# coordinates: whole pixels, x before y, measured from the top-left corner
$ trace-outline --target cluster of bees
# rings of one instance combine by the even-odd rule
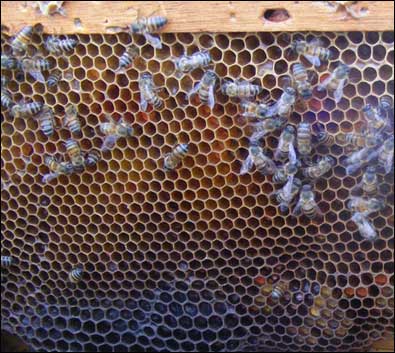
[[[321,126],[315,133],[310,122],[302,121],[295,127],[287,123],[296,100],[308,101],[312,96],[313,87],[306,67],[300,61],[291,67],[291,77],[287,80],[280,98],[274,102],[266,100],[257,101],[255,97],[263,91],[260,85],[238,79],[233,81],[219,78],[212,66],[212,60],[209,51],[198,51],[191,55],[183,55],[173,60],[176,71],[180,75],[189,73],[196,69],[206,69],[201,80],[190,92],[189,96],[197,94],[201,102],[212,109],[215,104],[215,93],[219,86],[223,94],[239,100],[243,118],[248,120],[253,131],[249,137],[248,157],[241,163],[240,174],[249,173],[255,165],[256,170],[266,176],[271,176],[273,183],[283,186],[270,195],[278,202],[281,212],[287,212],[297,198],[296,204],[292,212],[296,216],[303,214],[313,219],[322,217],[311,182],[327,174],[336,163],[332,156],[324,156],[314,162],[311,158],[313,147],[320,144],[331,146],[336,140]],[[388,117],[393,108],[391,100],[384,97],[376,108],[368,105],[362,110],[367,122],[367,128],[361,133],[352,132],[343,136],[343,142],[360,148],[346,159],[347,172],[352,173],[376,159],[388,174],[392,168],[394,139],[389,135],[391,128]],[[2,69],[21,70],[41,82],[54,87],[62,76],[58,69],[51,73],[46,82],[42,72],[50,69],[48,61],[40,58],[18,57],[31,41],[33,27],[27,26],[19,32],[11,42],[13,56],[2,55]],[[43,159],[51,171],[42,178],[44,183],[62,174],[68,175],[96,164],[100,158],[100,151],[82,152],[78,143],[73,138],[65,142],[69,160],[63,161],[53,156],[47,156]],[[49,137],[54,133],[55,118],[51,109],[38,102],[14,103],[2,80],[1,104],[10,110],[11,117],[39,117],[44,134]],[[354,212],[352,219],[357,225],[362,236],[368,239],[375,239],[375,230],[366,218],[369,214],[383,208],[383,203],[374,198],[352,197],[347,206]],[[323,46],[318,38],[311,41],[297,40],[292,42],[291,49],[317,67],[332,59],[331,51]],[[132,136],[134,131],[131,125],[122,119],[116,121],[106,115],[107,121],[100,124],[100,132],[105,135],[101,151],[111,150],[119,138]],[[145,112],[150,104],[154,110],[160,110],[164,105],[151,74],[145,72],[139,76],[140,109]],[[159,16],[138,19],[130,25],[130,33],[141,33],[154,48],[162,48],[160,39],[150,34],[166,26],[167,18]],[[340,62],[335,69],[316,88],[333,92],[334,101],[339,102],[343,95],[343,89],[348,79],[350,67]],[[176,168],[189,151],[189,144],[179,144],[169,153],[164,156],[163,167],[166,172]],[[61,39],[51,36],[45,42],[45,49],[54,54],[62,54],[72,51],[77,44],[72,38]],[[80,132],[80,124],[76,108],[69,104],[65,109],[64,125],[74,134]],[[140,52],[136,46],[130,45],[120,58],[117,73],[124,73],[131,65]],[[370,195],[377,189],[377,177],[373,168],[368,167],[360,185],[363,191]],[[262,146],[262,139],[269,134],[282,129],[273,158],[269,157]],[[83,270],[79,266],[70,272],[70,281],[77,282],[82,276]],[[281,284],[273,289],[272,298],[279,299],[284,291]],[[5,264],[12,262],[4,259]]]

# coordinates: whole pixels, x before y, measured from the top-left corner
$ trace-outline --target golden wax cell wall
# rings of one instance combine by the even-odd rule
[[[10,80],[8,88],[14,100],[39,101],[51,107],[60,121],[67,103],[76,104],[82,125],[81,134],[77,138],[83,150],[100,149],[103,139],[98,127],[107,114],[132,124],[135,136],[119,139],[112,150],[102,153],[100,161],[80,174],[63,175],[47,184],[40,179],[49,170],[44,164],[44,155],[65,154],[64,142],[71,137],[69,130],[60,125],[51,138],[45,137],[36,118],[13,118],[2,107],[1,200],[1,232],[2,254],[15,260],[9,268],[2,270],[2,328],[23,338],[36,350],[87,351],[244,351],[260,350],[347,351],[365,349],[385,332],[393,330],[393,172],[386,175],[380,170],[378,196],[385,199],[385,207],[371,219],[379,238],[372,242],[361,237],[346,206],[352,188],[361,181],[363,170],[350,176],[346,174],[344,160],[348,153],[345,144],[314,147],[313,157],[331,155],[337,163],[328,174],[312,183],[324,217],[321,223],[283,213],[268,195],[279,187],[255,170],[240,176],[240,168],[248,153],[249,125],[240,115],[239,102],[216,91],[216,104],[212,111],[195,96],[188,98],[188,93],[202,77],[204,70],[197,69],[190,74],[180,75],[175,72],[172,58],[204,49],[210,51],[216,73],[222,78],[251,80],[264,87],[260,97],[279,98],[283,90],[282,78],[289,75],[291,66],[300,58],[289,49],[291,39],[321,37],[334,55],[328,64],[315,69],[314,84],[340,60],[351,67],[350,78],[340,102],[336,104],[331,94],[314,90],[312,99],[306,104],[297,103],[289,119],[293,126],[303,120],[322,124],[331,135],[362,130],[361,110],[366,103],[376,105],[380,97],[393,94],[393,32],[345,33],[240,33],[160,34],[163,49],[153,49],[140,35],[72,35],[79,43],[69,56],[43,55],[63,74],[58,86],[49,87],[17,72],[3,72]],[[143,72],[150,72],[164,102],[163,110],[144,113],[139,110],[138,77]],[[190,143],[189,152],[178,169],[165,173],[162,158],[178,143]],[[137,44],[141,54],[125,73],[116,73],[120,57],[129,43]],[[280,281],[289,283],[288,293],[277,302],[271,299],[272,288]],[[264,145],[269,155],[275,150],[280,131],[265,137]],[[70,271],[80,265],[84,268],[83,280],[73,285],[68,278]],[[41,45],[42,36],[35,34],[30,49],[32,56]],[[2,51],[9,50],[9,44],[2,40]]]

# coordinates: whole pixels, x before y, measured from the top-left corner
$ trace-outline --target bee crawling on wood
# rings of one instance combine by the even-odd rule
[[[66,12],[62,6],[64,2],[65,1],[33,1],[32,7],[38,10],[42,15],[47,16],[51,16],[57,13],[58,13],[63,16],[66,16]]]
[[[362,9],[357,6],[359,1],[324,1],[328,8],[330,8],[332,12],[336,12],[340,9],[344,11],[345,11],[345,16],[341,19],[346,19],[348,15],[355,19],[359,19],[366,16],[367,15],[367,11],[363,9]]]
[[[106,122],[100,124],[100,131],[106,136],[103,143],[101,150],[105,151],[109,150],[113,148],[117,140],[121,137],[128,137],[133,135],[134,131],[131,125],[123,120],[122,118],[117,122],[110,116],[106,114]]]
[[[133,22],[130,26],[130,32],[135,33],[142,34],[146,39],[153,47],[158,49],[162,49],[162,44],[159,38],[151,35],[152,32],[155,32],[163,28],[168,22],[167,18],[162,16],[139,17],[139,13],[137,13],[137,20]]]
[[[214,92],[216,83],[218,78],[216,74],[213,70],[207,70],[204,74],[200,82],[189,92],[189,96],[194,95],[192,94],[198,93],[200,100],[203,104],[208,105],[211,109],[214,107],[215,101]]]

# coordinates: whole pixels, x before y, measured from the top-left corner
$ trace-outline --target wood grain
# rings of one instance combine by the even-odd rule
[[[169,20],[169,24],[164,28],[163,32],[230,32],[263,31],[302,31],[306,30],[323,31],[381,31],[394,29],[394,1],[359,1],[357,5],[365,8],[369,11],[366,16],[360,19],[342,19],[344,13],[340,12],[335,13],[321,1],[252,1],[248,2],[234,1],[208,1],[204,2],[182,1],[88,1],[66,1],[64,7],[67,12],[67,16],[55,15],[51,17],[43,16],[33,9],[30,1],[1,1],[1,23],[9,27],[11,34],[27,24],[42,23],[47,33],[102,33],[123,31],[137,16],[137,11],[142,16],[147,16],[156,11],[155,15],[165,15]],[[283,22],[274,22],[263,20],[263,14],[267,9],[287,8],[291,18]],[[80,18],[82,26],[75,26],[75,18]]]
[[[371,352],[394,352],[394,336],[392,335],[387,335],[383,338],[373,343],[372,347]]]

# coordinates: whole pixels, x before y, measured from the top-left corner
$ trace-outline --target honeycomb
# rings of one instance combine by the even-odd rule
[[[320,146],[314,149],[314,156],[331,155],[337,160],[333,170],[314,184],[324,221],[316,223],[303,216],[282,215],[269,195],[276,188],[267,177],[255,172],[239,176],[240,167],[248,152],[248,123],[240,117],[239,102],[216,92],[216,106],[211,110],[195,97],[188,100],[188,92],[202,77],[203,69],[182,76],[176,75],[172,58],[202,49],[210,50],[218,76],[225,78],[240,78],[260,83],[264,89],[261,95],[278,99],[282,92],[282,79],[299,58],[288,49],[291,39],[321,37],[334,54],[333,60],[317,69],[319,77],[330,71],[340,60],[353,67],[342,100],[336,105],[331,93],[315,91],[308,104],[297,104],[289,119],[294,126],[303,119],[315,125],[320,123],[333,135],[362,129],[361,110],[366,103],[376,104],[382,95],[393,95],[394,32],[304,33],[198,33],[160,34],[163,49],[153,49],[140,35],[118,34],[72,35],[79,43],[72,54],[62,57],[43,55],[64,74],[57,87],[49,88],[28,76],[7,72],[11,80],[8,87],[16,101],[23,99],[44,102],[61,117],[67,103],[77,104],[83,131],[78,139],[84,151],[101,147],[103,137],[99,132],[99,124],[107,113],[116,119],[123,117],[137,131],[134,137],[119,140],[113,150],[105,152],[98,164],[79,174],[61,176],[48,184],[41,184],[42,175],[48,172],[43,162],[44,154],[65,154],[64,142],[72,136],[66,128],[59,128],[49,140],[41,131],[37,119],[14,119],[2,108],[1,125],[2,220],[1,231],[2,256],[12,256],[17,261],[8,269],[2,270],[1,299],[2,329],[23,338],[34,350],[59,351],[306,351],[359,351],[367,348],[384,333],[393,331],[394,286],[393,245],[393,173],[380,175],[379,196],[386,198],[386,207],[372,218],[380,238],[374,242],[364,240],[350,220],[351,215],[345,206],[351,190],[361,179],[363,170],[349,177],[345,171],[346,145]],[[151,73],[165,103],[162,111],[139,112],[138,76],[147,71]],[[179,169],[168,173],[163,172],[163,157],[177,143],[190,143],[190,151]],[[125,74],[114,74],[124,48],[132,42],[141,48],[141,56]],[[279,302],[271,299],[271,289],[280,281],[288,282],[289,290]],[[83,280],[76,284],[68,282],[69,272],[79,264],[84,268]],[[279,131],[265,138],[265,147],[271,154],[277,145]],[[42,44],[42,36],[34,35],[31,54]],[[2,52],[9,49],[7,42],[2,42]]]

